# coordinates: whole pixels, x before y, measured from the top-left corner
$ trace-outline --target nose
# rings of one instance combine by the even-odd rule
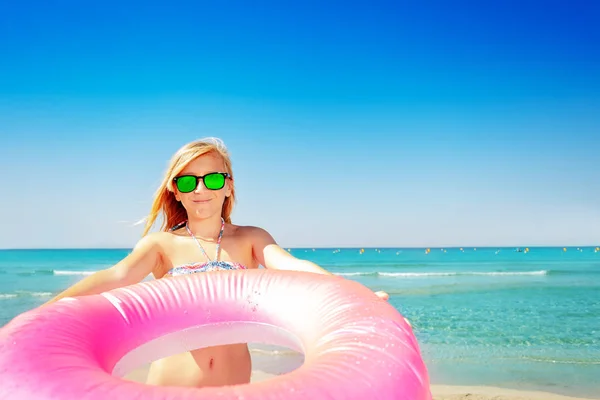
[[[203,191],[207,190],[202,179],[199,179],[195,191],[194,189],[194,193],[200,193]]]

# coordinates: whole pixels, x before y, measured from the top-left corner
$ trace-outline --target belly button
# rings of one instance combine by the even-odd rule
[[[209,368],[211,369],[213,368],[214,360],[213,358],[210,358],[209,364]]]

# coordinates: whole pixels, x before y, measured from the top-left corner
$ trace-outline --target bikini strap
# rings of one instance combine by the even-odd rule
[[[217,241],[215,259],[217,261],[219,260],[220,250],[221,241],[223,234],[224,230],[225,222],[223,218],[221,218],[222,222],[220,232]],[[212,261],[206,252],[201,244],[191,231],[188,225],[187,220],[185,224],[186,229],[191,237],[193,238],[201,250],[202,252],[209,261]]]
[[[187,222],[188,221],[184,221],[177,224],[168,230],[171,232],[175,231],[185,226],[186,226]]]
[[[224,232],[225,222],[223,218],[221,218],[222,222],[221,228],[220,231],[217,242],[215,256],[215,260],[219,261],[221,242],[221,240]]]

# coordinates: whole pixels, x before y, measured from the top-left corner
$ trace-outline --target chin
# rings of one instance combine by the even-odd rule
[[[198,207],[191,213],[194,217],[204,219],[204,218],[208,218],[212,216],[216,213],[218,212],[218,210],[214,210],[205,208],[206,207]]]

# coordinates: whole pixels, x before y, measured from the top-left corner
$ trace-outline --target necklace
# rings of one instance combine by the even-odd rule
[[[219,235],[217,241],[216,249],[215,260],[219,260],[220,245],[224,230],[225,222],[223,218],[221,218],[222,223]],[[191,231],[187,222],[186,223],[186,229],[191,237],[193,238],[199,247],[206,258],[210,261],[212,261],[208,255],[207,254],[203,247],[196,237]]]

